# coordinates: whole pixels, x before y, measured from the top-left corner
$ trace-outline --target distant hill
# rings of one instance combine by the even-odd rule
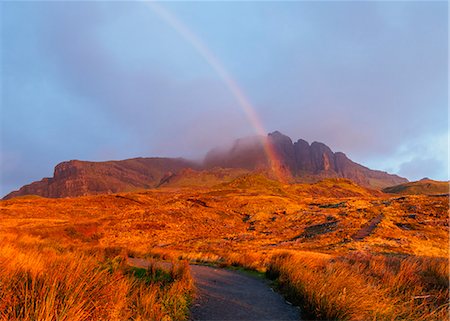
[[[352,161],[343,153],[333,151],[323,143],[315,142],[311,144],[301,139],[294,143],[289,137],[274,131],[266,137],[253,137],[236,140],[231,149],[215,148],[207,154],[202,164],[197,163],[180,158],[137,158],[117,161],[94,162],[74,160],[60,163],[55,168],[53,177],[29,184],[5,196],[4,199],[26,195],[35,195],[52,198],[71,197],[95,194],[106,194],[162,187],[183,187],[198,186],[207,187],[231,181],[242,175],[256,173],[272,178],[277,178],[272,171],[268,157],[265,151],[267,146],[275,153],[281,172],[289,177],[288,183],[315,183],[327,178],[346,178],[362,186],[373,189],[379,189],[408,182],[405,178],[379,171],[370,169]]]
[[[93,162],[74,160],[60,163],[55,168],[53,178],[45,178],[40,181],[29,184],[5,196],[4,199],[25,195],[36,195],[53,198],[80,196],[86,195],[123,192],[156,187],[165,176],[179,171],[185,168],[196,168],[199,166],[194,163],[180,158],[136,158],[119,161]]]
[[[388,193],[394,194],[411,195],[417,195],[421,194],[425,195],[442,194],[449,194],[449,182],[443,181],[437,181],[429,179],[423,179],[415,182],[404,183],[406,184],[401,184],[389,187],[383,189],[383,192]]]

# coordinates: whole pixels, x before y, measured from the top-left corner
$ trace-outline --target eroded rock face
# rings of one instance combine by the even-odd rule
[[[311,161],[313,165],[313,169],[315,173],[322,171],[335,171],[334,154],[329,147],[322,143],[317,142],[313,142],[310,147],[311,151]]]
[[[311,148],[308,142],[304,141],[306,140],[299,139],[296,143],[294,143],[295,160],[297,167],[297,171],[301,170],[303,171],[312,172],[314,171],[314,167],[312,161],[311,152]]]
[[[297,167],[295,155],[295,150],[292,141],[288,136],[284,135],[277,131],[274,132],[269,134],[267,140],[268,138],[268,143],[272,145],[273,149],[278,156],[278,160],[282,163],[278,165],[289,170],[293,175],[297,171]]]
[[[79,196],[96,194],[121,192],[155,187],[168,172],[178,172],[184,168],[197,168],[198,165],[183,159],[161,158],[138,158],[120,161],[92,162],[74,160],[60,163],[55,168],[53,178],[45,178],[40,181],[23,186],[22,188],[7,195],[4,199],[25,195],[36,195],[54,198]]]
[[[258,143],[250,144],[243,144],[240,140],[236,141],[233,147],[229,150],[218,152],[212,151],[205,157],[205,167],[221,167],[255,169],[259,168],[263,165],[268,166],[269,162],[266,154],[264,150],[264,143],[271,145],[272,149],[276,153],[281,166],[289,170],[292,175],[298,182],[304,179],[308,181],[316,181],[325,178],[340,177],[350,179],[363,186],[374,188],[381,188],[407,182],[405,178],[379,171],[370,169],[352,161],[343,153],[339,152],[334,153],[327,145],[319,142],[313,142],[311,145],[304,140],[300,139],[294,143],[288,136],[276,131],[268,135],[265,141],[260,139]]]

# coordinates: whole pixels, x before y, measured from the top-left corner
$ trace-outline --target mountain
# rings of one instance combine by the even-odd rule
[[[180,171],[185,168],[195,168],[199,167],[195,163],[179,158],[136,158],[118,161],[93,162],[74,160],[60,163],[55,168],[53,178],[45,178],[40,181],[29,184],[24,186],[17,191],[12,192],[4,197],[4,199],[25,195],[36,195],[53,198],[67,197],[97,194],[122,192],[156,187],[164,177]]]
[[[74,160],[60,163],[55,168],[53,177],[29,184],[5,196],[5,199],[26,195],[36,195],[53,198],[81,196],[93,194],[114,193],[160,187],[210,186],[228,181],[253,171],[278,180],[281,172],[288,183],[314,183],[326,178],[347,178],[364,187],[379,189],[405,183],[407,179],[380,171],[372,170],[350,160],[343,152],[333,152],[326,144],[315,142],[311,144],[301,139],[294,143],[289,137],[276,131],[265,137],[251,137],[236,140],[230,149],[218,148],[209,151],[201,165],[181,158],[137,158],[118,161],[93,162]],[[268,158],[266,150],[272,151],[268,154],[276,155],[276,165],[273,164],[274,160]],[[273,174],[276,167],[278,175]]]
[[[294,182],[316,182],[324,178],[345,178],[350,179],[360,185],[372,188],[381,188],[408,182],[405,178],[379,171],[370,169],[354,162],[341,152],[333,152],[327,145],[317,142],[310,144],[304,140],[300,139],[294,143],[289,137],[275,130],[266,137],[256,137],[237,140],[229,150],[214,149],[206,155],[204,163],[205,167],[210,168],[218,167],[245,168],[251,170],[255,170],[267,167],[270,163],[264,149],[264,144],[269,144],[271,149],[277,154],[279,166],[290,174]]]
[[[426,178],[419,181],[411,182],[397,185],[389,187],[383,189],[383,192],[388,193],[394,194],[411,195],[422,195],[445,194],[449,194],[449,182],[443,181],[437,181]]]

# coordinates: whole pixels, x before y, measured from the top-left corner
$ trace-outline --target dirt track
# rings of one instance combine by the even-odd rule
[[[193,320],[299,320],[299,310],[295,307],[288,305],[278,293],[273,292],[264,280],[249,276],[239,272],[194,265],[191,268],[192,274],[196,282],[199,296],[191,311]]]
[[[270,320],[300,320],[299,309],[286,303],[282,296],[275,292],[270,288],[265,280],[250,276],[240,272],[210,267],[195,265],[191,265],[191,270],[198,292],[198,297],[191,310],[191,319],[200,321],[215,320],[245,320],[249,321]],[[130,259],[131,264],[144,267],[146,266],[146,261],[139,259]]]

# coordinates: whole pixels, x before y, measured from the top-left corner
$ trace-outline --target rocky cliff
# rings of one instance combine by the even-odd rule
[[[5,196],[5,199],[23,195],[36,195],[53,198],[78,196],[105,193],[112,193],[156,187],[167,173],[175,173],[185,168],[196,168],[199,166],[185,159],[163,158],[137,158],[119,161],[93,162],[74,160],[60,163],[55,168],[53,178],[45,178],[40,181],[29,184]]]
[[[407,182],[405,178],[384,172],[370,169],[354,162],[341,152],[334,152],[325,144],[317,142],[310,144],[304,140],[300,139],[294,143],[288,136],[276,131],[268,135],[267,138],[259,137],[255,137],[251,139],[247,139],[245,144],[242,143],[243,140],[238,140],[230,150],[213,150],[206,155],[204,163],[207,168],[219,167],[242,168],[254,170],[268,165],[269,161],[264,150],[264,144],[270,144],[276,155],[281,166],[289,171],[294,181],[309,181],[313,182],[325,178],[338,177],[350,179],[363,186],[374,188],[381,188]]]

